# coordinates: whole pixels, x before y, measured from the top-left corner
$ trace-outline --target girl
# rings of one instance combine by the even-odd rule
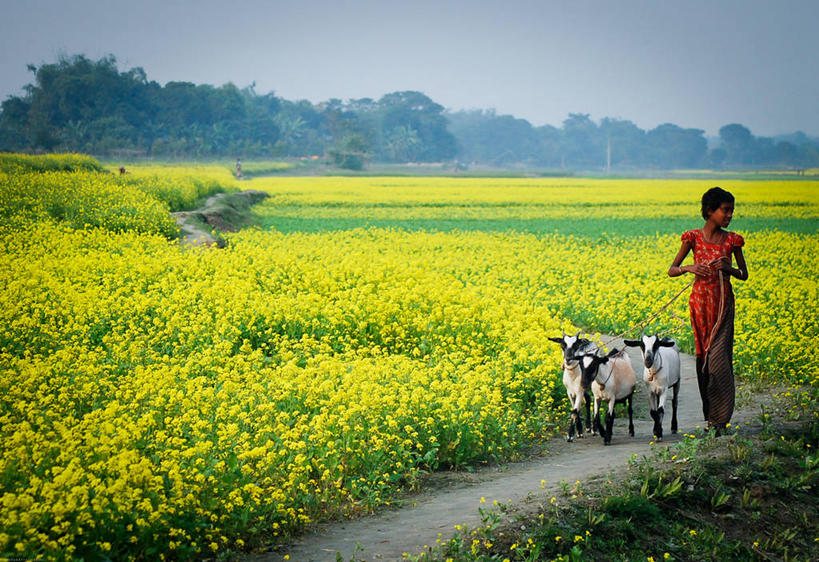
[[[748,273],[742,250],[744,239],[738,234],[724,230],[730,223],[734,209],[734,195],[718,187],[712,187],[702,197],[702,215],[706,222],[701,229],[687,231],[682,234],[682,245],[667,274],[673,278],[688,272],[696,275],[689,301],[689,305],[697,356],[696,367],[704,417],[709,426],[705,429],[715,428],[718,435],[730,421],[734,406],[734,381],[732,364],[734,319],[734,298],[730,280],[731,276],[747,281]],[[693,248],[694,264],[686,266],[679,265]],[[737,267],[732,267],[731,253],[735,259]]]

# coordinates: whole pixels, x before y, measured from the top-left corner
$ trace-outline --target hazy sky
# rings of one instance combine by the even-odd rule
[[[560,125],[570,112],[589,113],[595,121],[607,116],[628,119],[647,130],[665,122],[703,129],[711,136],[724,124],[742,122],[757,136],[800,131],[819,136],[819,0],[538,1],[316,0],[283,1],[77,0],[0,0],[0,99],[19,94],[32,77],[25,65],[55,62],[60,54],[84,54],[95,60],[109,53],[117,57],[121,70],[141,65],[150,79],[163,84],[173,79],[218,85],[230,81],[242,88],[255,81],[258,94],[272,91],[286,99],[375,98],[397,90],[420,90],[449,109],[493,108],[499,113],[525,118],[535,125]]]

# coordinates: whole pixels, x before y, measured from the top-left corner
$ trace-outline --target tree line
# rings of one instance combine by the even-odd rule
[[[819,140],[800,133],[775,138],[757,137],[739,123],[720,128],[718,146],[709,147],[703,131],[667,123],[647,131],[627,120],[606,118],[597,123],[587,114],[570,113],[561,128],[550,126],[535,127],[525,120],[484,110],[449,112],[421,92],[400,90],[377,99],[330,100],[316,105],[306,100],[290,101],[271,93],[257,94],[253,85],[241,89],[230,83],[218,87],[186,82],[169,82],[163,86],[149,79],[141,67],[121,72],[113,55],[94,61],[80,54],[39,66],[28,65],[34,77],[21,96],[10,96],[0,104],[0,151],[42,152],[59,151],[83,152],[100,156],[120,156],[174,158],[327,156],[340,166],[359,170],[368,162],[450,162],[574,169],[810,167],[819,166]]]

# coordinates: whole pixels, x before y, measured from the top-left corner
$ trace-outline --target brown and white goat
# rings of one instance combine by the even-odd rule
[[[581,384],[584,389],[591,389],[594,399],[593,423],[601,430],[605,445],[609,445],[612,438],[615,404],[620,403],[626,403],[629,417],[629,436],[634,436],[632,401],[633,394],[636,386],[636,376],[629,359],[622,350],[613,349],[608,354],[602,357],[595,354],[584,354],[579,357],[581,372]],[[607,405],[606,424],[604,429],[600,427],[599,414],[600,401],[605,401]]]

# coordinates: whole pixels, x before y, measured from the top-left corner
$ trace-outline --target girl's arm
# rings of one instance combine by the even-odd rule
[[[702,276],[710,276],[711,270],[709,267],[703,264],[695,264],[687,266],[679,266],[692,249],[691,243],[687,241],[683,241],[680,249],[668,271],[668,275],[671,277],[676,277],[686,273],[691,273]]]
[[[737,246],[733,250],[734,256],[737,264],[737,268],[731,267],[730,258],[726,257],[721,258],[721,270],[738,279],[744,281],[748,279],[748,272],[746,263],[742,252],[742,248]]]

